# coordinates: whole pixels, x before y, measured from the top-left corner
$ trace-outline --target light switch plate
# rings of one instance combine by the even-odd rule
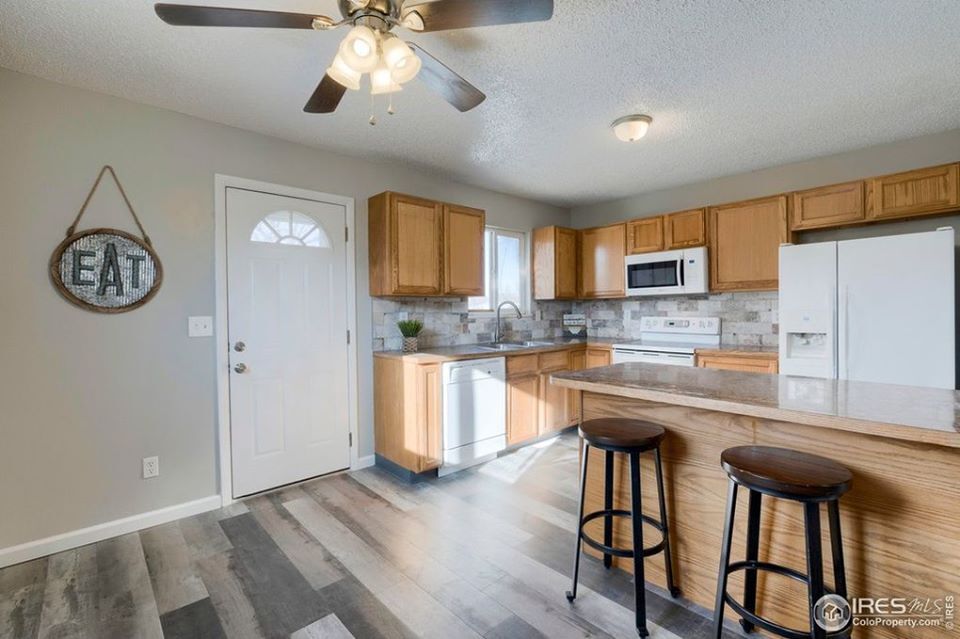
[[[159,468],[159,458],[156,456],[143,458],[142,463],[142,475],[143,479],[147,479],[159,476],[160,473]]]
[[[188,318],[188,337],[209,337],[213,335],[213,319],[209,316],[192,316]]]

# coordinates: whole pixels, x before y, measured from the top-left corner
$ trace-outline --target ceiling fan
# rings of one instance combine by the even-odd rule
[[[362,76],[369,73],[372,94],[387,94],[402,90],[402,85],[418,76],[429,87],[461,112],[470,111],[487,98],[482,92],[418,45],[401,39],[392,32],[397,26],[416,32],[431,32],[473,27],[542,21],[549,20],[553,13],[554,0],[337,0],[342,17],[338,20],[326,15],[160,3],[155,5],[156,14],[166,23],[179,26],[241,27],[329,30],[346,25],[353,26],[339,46],[338,53],[303,110],[309,113],[331,113],[336,110],[347,89],[359,90]]]

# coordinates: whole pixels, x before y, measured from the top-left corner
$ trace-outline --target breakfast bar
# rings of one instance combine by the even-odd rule
[[[852,488],[840,505],[849,598],[901,598],[914,605],[910,614],[899,616],[917,618],[917,625],[906,629],[890,616],[855,627],[853,637],[942,637],[948,635],[943,625],[922,625],[932,618],[944,623],[944,603],[960,591],[960,430],[957,391],[827,379],[629,363],[552,375],[552,384],[581,393],[582,420],[625,416],[662,425],[668,431],[661,447],[675,579],[684,597],[709,609],[714,609],[728,479],[719,462],[722,450],[747,444],[780,447],[828,457],[853,472]],[[760,560],[805,570],[803,514],[801,505],[783,500],[768,500],[761,519]],[[801,629],[808,624],[806,585],[777,574],[759,573],[757,613],[783,625]],[[585,504],[586,512],[603,509],[603,453],[591,448]],[[628,464],[618,459],[614,467],[615,508],[630,509]],[[643,460],[641,490],[645,513],[656,513],[657,495],[652,462]],[[646,581],[666,588],[663,560],[646,561]],[[616,519],[613,545],[629,548],[632,536],[628,519]],[[731,556],[742,560],[746,542],[745,521],[737,520]],[[730,575],[729,593],[743,593],[743,573]],[[586,524],[592,536],[602,537],[601,519]],[[826,556],[824,563],[827,584],[833,583],[831,560]],[[827,517],[823,512],[823,544],[829,548]],[[616,559],[614,565],[630,571],[632,561]],[[659,532],[644,526],[644,534],[655,541]],[[746,495],[740,494],[739,512],[746,512]]]

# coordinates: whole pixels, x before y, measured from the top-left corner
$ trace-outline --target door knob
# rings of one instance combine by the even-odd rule
[[[235,372],[240,374],[245,373],[248,369],[248,367],[243,363],[239,363],[233,367]]]
[[[244,342],[240,341],[239,341],[235,343],[234,350],[238,352],[242,352],[245,350],[246,346]]]

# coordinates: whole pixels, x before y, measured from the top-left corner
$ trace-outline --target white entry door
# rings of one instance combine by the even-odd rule
[[[234,498],[350,467],[347,326],[346,209],[342,205],[227,187],[226,208],[232,475]]]

